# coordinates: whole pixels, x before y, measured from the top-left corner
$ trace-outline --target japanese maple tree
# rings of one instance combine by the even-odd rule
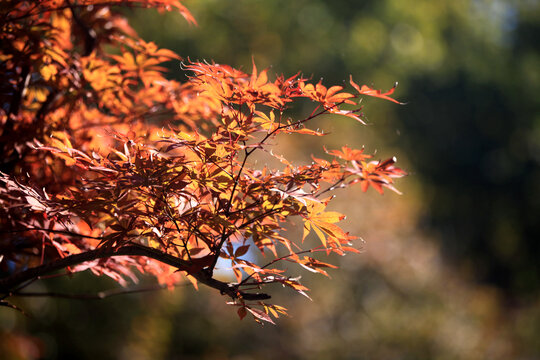
[[[338,225],[345,215],[327,209],[334,189],[358,184],[365,192],[370,186],[380,193],[386,188],[394,191],[393,178],[404,176],[393,160],[377,161],[360,149],[326,150],[326,158],[314,158],[310,164],[294,164],[272,152],[272,145],[284,134],[325,135],[308,127],[313,119],[325,114],[341,115],[363,124],[360,97],[373,96],[396,102],[391,96],[394,88],[385,93],[350,80],[351,92],[346,92],[343,86],[326,86],[300,75],[269,77],[268,70],[259,71],[254,63],[250,74],[221,64],[183,60],[188,80],[183,83],[165,77],[164,61],[182,61],[174,52],[140,39],[116,7],[152,7],[166,11],[178,11],[193,25],[196,21],[185,7],[177,0],[55,0],[33,1],[6,0],[0,4],[0,104],[0,304],[11,307],[10,297],[24,295],[23,288],[29,283],[59,271],[68,274],[90,269],[95,275],[107,275],[125,286],[127,278],[136,281],[136,272],[156,276],[158,283],[173,286],[182,278],[217,289],[236,307],[241,318],[250,312],[256,321],[269,321],[287,310],[270,302],[265,286],[276,282],[305,295],[306,287],[279,265],[287,261],[312,271],[326,275],[325,268],[335,267],[314,257],[316,252],[344,254],[356,251],[353,237]],[[214,274],[219,257],[229,261],[236,278],[234,282],[219,281]],[[302,219],[304,232],[301,238],[287,237],[283,226],[293,218]],[[306,117],[294,118],[291,106],[296,102],[312,101],[314,110]],[[278,169],[255,165],[253,153],[277,158],[281,165]],[[303,248],[304,240],[311,232],[318,238],[319,246]],[[246,254],[253,249],[265,255],[260,264]]]

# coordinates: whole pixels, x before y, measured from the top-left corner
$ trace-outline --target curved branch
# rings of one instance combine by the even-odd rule
[[[221,294],[227,295],[233,299],[242,298],[246,300],[261,300],[268,299],[270,295],[264,294],[245,293],[239,290],[237,285],[224,282],[214,279],[206,269],[197,268],[196,263],[187,261],[174,256],[146,246],[137,244],[131,244],[115,249],[98,249],[72,255],[56,260],[52,262],[28,269],[0,279],[0,292],[8,294],[10,290],[18,285],[46,274],[72,266],[98,259],[116,256],[143,256],[148,257],[177,268],[181,271],[186,271],[198,281],[212,288],[219,290]]]

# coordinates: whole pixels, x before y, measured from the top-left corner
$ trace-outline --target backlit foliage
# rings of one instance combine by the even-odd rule
[[[385,188],[396,191],[392,180],[405,174],[394,165],[395,158],[379,162],[366,153],[345,146],[338,150],[328,150],[326,159],[314,158],[311,164],[294,164],[272,152],[271,147],[284,134],[325,135],[308,127],[312,119],[327,114],[341,115],[364,123],[359,100],[364,94],[397,102],[389,97],[395,88],[385,93],[350,80],[352,91],[313,82],[301,75],[269,77],[268,70],[259,71],[254,63],[250,74],[225,65],[187,60],[140,38],[116,10],[118,6],[155,8],[168,11],[179,11],[192,24],[196,21],[180,2],[172,0],[134,1],[59,1],[4,1],[0,6],[0,73],[3,79],[0,94],[0,171],[0,257],[2,305],[12,306],[8,299],[24,285],[56,270],[72,273],[88,269],[97,275],[107,275],[126,286],[126,279],[136,280],[136,271],[154,275],[160,283],[173,286],[184,276],[196,286],[201,282],[228,296],[242,318],[250,313],[256,321],[269,321],[287,312],[285,308],[266,302],[271,296],[260,291],[266,284],[279,283],[307,296],[308,289],[281,267],[284,262],[295,263],[310,271],[327,275],[325,269],[336,267],[315,258],[314,253],[355,253],[354,237],[337,225],[345,216],[327,208],[336,188],[359,184],[364,192],[371,186],[381,194]],[[189,79],[184,83],[165,78],[162,62],[181,61]],[[229,260],[237,281],[229,283],[216,279],[214,273],[219,257]],[[286,237],[284,226],[294,217],[303,221],[303,238]],[[278,169],[255,165],[252,154],[256,152],[278,159],[282,166]],[[312,101],[312,114],[293,119],[293,103]],[[320,243],[317,247],[302,248],[305,238],[313,233]],[[252,249],[266,255],[260,264],[247,255]]]

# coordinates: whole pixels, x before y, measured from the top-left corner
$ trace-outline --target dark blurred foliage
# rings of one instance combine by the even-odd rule
[[[27,321],[16,313],[0,312],[4,344],[42,354],[45,358],[201,359],[540,359],[540,272],[539,265],[540,167],[540,1],[534,0],[325,0],[201,0],[185,2],[200,24],[191,28],[180,16],[141,10],[125,11],[142,37],[193,59],[214,61],[250,70],[252,56],[260,69],[270,65],[275,73],[293,74],[300,70],[315,78],[323,76],[325,84],[339,83],[352,74],[358,81],[387,90],[398,80],[397,98],[408,103],[405,107],[374,100],[366,101],[366,113],[372,125],[365,127],[332,118],[326,120],[333,137],[322,139],[331,147],[366,144],[368,151],[385,148],[382,158],[395,153],[411,174],[397,184],[404,196],[350,193],[344,194],[340,210],[348,215],[348,230],[367,239],[365,254],[339,260],[341,269],[331,272],[332,279],[305,275],[314,302],[285,291],[274,300],[290,309],[291,318],[279,319],[278,326],[260,326],[246,319],[241,322],[217,294],[204,288],[197,292],[189,288],[91,301],[32,299],[19,304],[35,317]],[[105,280],[91,283],[85,274],[69,281],[71,291],[89,291],[113,286]],[[279,144],[286,151],[297,153],[300,161],[309,159],[309,145],[294,138]],[[65,288],[68,280],[47,280],[48,290]],[[168,64],[173,78],[185,77],[178,64]]]

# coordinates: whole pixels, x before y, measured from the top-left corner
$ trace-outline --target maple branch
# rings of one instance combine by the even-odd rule
[[[316,107],[311,115],[303,119],[287,124],[280,125],[273,130],[267,133],[263,139],[256,144],[261,147],[267,139],[271,137],[277,132],[285,128],[302,124],[319,116],[327,112],[330,108],[336,107],[343,103],[339,103],[327,109],[324,108],[319,112],[315,114],[314,113],[320,106],[320,105]],[[246,155],[249,155],[259,147],[255,147],[248,151],[246,149]],[[279,122],[281,124],[281,114]]]
[[[11,296],[16,297],[51,297],[82,300],[100,300],[116,296],[139,293],[163,290],[168,288],[169,286],[165,284],[156,284],[151,286],[128,289],[120,289],[116,288],[99,292],[96,294],[75,294],[52,292],[13,292]],[[176,284],[172,286],[174,287],[191,285],[190,281],[185,283]]]
[[[330,192],[328,191],[333,191],[337,188],[343,186],[339,186],[346,180],[347,177],[343,177],[337,181],[332,185],[325,189],[320,191],[315,194],[315,197],[319,197],[325,193]]]
[[[272,215],[278,211],[283,209],[280,207],[278,208],[273,208],[266,212],[260,214],[251,219],[248,220],[240,225],[232,232],[227,236],[231,236],[232,234],[240,229],[244,228],[257,221],[268,216]]]
[[[273,130],[271,134],[284,128],[286,128],[292,126],[296,126],[304,123],[320,116],[327,112],[331,109],[337,107],[343,103],[338,103],[340,104],[335,104],[334,106],[327,108],[323,108],[322,110],[315,114],[313,113],[309,116],[305,118],[288,124],[284,124],[278,127],[274,130]],[[320,106],[319,104],[314,110],[314,113]]]
[[[310,249],[296,252],[277,258],[271,261],[265,265],[260,268],[261,270],[266,268],[272,265],[277,262],[284,260],[286,260],[291,257],[296,256],[303,254],[308,253],[323,251],[327,251],[327,249],[323,248],[320,246]],[[243,286],[252,285],[254,284],[249,284],[245,282],[250,279],[255,273],[252,273],[242,280],[238,286]],[[264,282],[260,283],[258,284],[264,284]]]
[[[0,291],[10,296],[14,294],[9,290],[20,284],[33,279],[38,278],[42,275],[93,260],[118,256],[143,256],[148,257],[177,268],[181,271],[186,271],[198,281],[212,288],[219,290],[222,295],[227,295],[233,299],[242,298],[248,300],[261,300],[268,299],[270,295],[264,294],[252,294],[239,291],[237,285],[233,285],[213,278],[209,272],[202,269],[198,271],[193,271],[193,263],[174,256],[146,246],[137,244],[131,244],[115,249],[111,249],[101,248],[67,256],[49,263],[31,268],[0,279]]]
[[[228,200],[227,207],[225,210],[225,214],[228,215],[230,214],[230,210],[232,205],[232,201],[234,197],[234,194],[238,185],[239,180],[249,156],[254,150],[254,149],[250,151],[245,150],[245,155],[242,163],[235,180],[231,194]],[[245,147],[245,140],[243,143]]]
[[[163,202],[166,208],[166,214],[169,219],[173,222],[178,233],[180,235],[182,231],[181,230],[176,220],[173,216],[174,215],[172,209],[168,203],[165,196],[165,192],[163,192],[162,196],[155,196],[155,194],[139,189],[142,193],[147,195],[151,197],[157,201]],[[193,232],[200,236],[200,237],[204,239],[205,243],[211,243],[211,240],[204,234],[194,226],[187,220],[180,218],[179,220],[183,222],[187,226],[188,230]],[[186,240],[181,239],[183,246],[186,250],[188,249]],[[190,213],[191,209],[183,214],[184,217]],[[188,251],[188,257],[191,261],[191,257]]]
[[[50,229],[35,227],[28,227],[30,228],[22,229],[4,230],[0,233],[14,233],[30,231],[42,231],[52,233],[67,235],[77,237],[93,239],[99,240],[103,240],[103,237],[100,237],[85,235],[79,233],[73,232],[66,230],[58,230]]]
[[[237,175],[234,181],[234,184],[224,212],[226,216],[230,216],[230,211],[235,192],[239,182],[239,180],[249,156],[253,151],[249,152],[245,150],[245,154],[244,158]],[[217,245],[213,250],[215,254],[213,261],[210,267],[210,272],[213,272],[219,258],[221,249],[226,240],[230,237],[231,234],[227,234],[227,229],[228,228],[224,227],[222,232],[220,241]],[[245,144],[245,140],[243,143]]]
[[[13,290],[12,289],[13,294],[15,292],[17,292],[25,288],[33,283],[40,278],[36,278],[29,280],[29,281],[18,286]],[[0,298],[0,301],[2,301],[9,297],[9,294],[6,294]]]
[[[16,310],[22,313],[23,315],[28,316],[28,314],[26,313],[20,308],[15,305],[8,302],[4,300],[0,300],[0,306],[8,307],[12,309]]]
[[[165,196],[162,200],[166,207],[166,213],[169,218],[173,223],[178,231],[178,235],[180,236],[181,232],[181,230],[174,216],[173,215],[172,210]],[[192,259],[190,253],[188,249],[187,243],[182,237],[181,240],[183,244],[183,246],[186,251],[189,260],[191,263]]]
[[[229,212],[229,216],[230,215],[243,212],[256,206],[260,204],[261,202],[260,200],[256,200],[255,202],[249,204],[242,208],[232,211]]]
[[[82,21],[75,10],[74,4],[72,4],[70,0],[66,0],[66,4],[67,3],[73,18],[75,22],[79,27],[84,34],[84,49],[83,56],[89,56],[95,48],[97,35],[95,31]]]

